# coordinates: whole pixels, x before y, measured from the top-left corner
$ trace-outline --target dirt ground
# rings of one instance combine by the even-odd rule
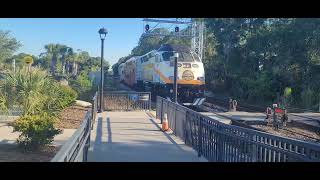
[[[87,112],[90,108],[86,108],[78,106],[72,106],[63,110],[60,114],[60,121],[56,123],[56,127],[62,129],[75,129],[79,128],[84,119]]]
[[[310,142],[313,142],[320,143],[320,135],[319,131],[318,133],[313,131],[308,130],[299,128],[292,126],[288,125],[282,129],[276,130],[271,126],[273,125],[264,126],[266,125],[251,125],[252,127],[257,128],[263,131],[273,134],[281,136],[302,140]]]
[[[0,144],[0,162],[49,162],[53,158],[60,148],[61,147],[50,146],[40,150],[31,152],[26,152],[22,150],[15,144]]]

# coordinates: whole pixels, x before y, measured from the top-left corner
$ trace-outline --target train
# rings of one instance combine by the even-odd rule
[[[132,57],[125,62],[120,64],[118,67],[118,71],[121,82],[138,91],[149,91],[154,95],[159,95],[166,98],[166,97],[173,98],[174,57],[175,52],[179,53],[178,62],[178,76],[177,80],[178,88],[178,102],[193,102],[195,98],[199,98],[204,96],[205,84],[205,76],[204,67],[202,62],[198,55],[187,46],[180,45],[164,44],[159,49],[153,50],[141,56],[136,56]]]

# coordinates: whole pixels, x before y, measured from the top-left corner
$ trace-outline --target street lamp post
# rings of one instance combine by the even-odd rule
[[[108,34],[107,29],[103,28],[102,27],[99,31],[101,42],[101,79],[100,96],[100,108],[99,112],[102,113],[104,110],[103,93],[103,88],[104,84],[103,86],[104,81],[103,72],[103,63],[104,47],[104,42],[107,32]]]
[[[174,80],[173,89],[174,93],[173,91],[174,95],[174,102],[177,103],[177,74],[178,70],[177,63],[179,55],[177,52],[175,53],[174,54]]]

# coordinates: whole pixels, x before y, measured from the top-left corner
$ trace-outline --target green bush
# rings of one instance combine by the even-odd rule
[[[25,115],[21,117],[13,123],[14,131],[18,131],[21,132],[18,139],[17,140],[18,144],[22,146],[26,149],[37,149],[53,142],[54,138],[54,136],[61,133],[61,130],[54,127],[54,124],[56,120],[55,116],[51,116],[46,113],[41,113],[43,114],[35,115]]]
[[[59,88],[60,94],[59,98],[60,100],[60,104],[62,108],[68,107],[69,106],[73,103],[74,103],[78,96],[78,93],[69,86],[62,85],[61,84]]]
[[[93,84],[91,80],[90,80],[88,75],[86,72],[82,72],[75,80],[70,80],[70,86],[78,93],[79,97],[80,100],[89,101],[91,100],[93,95],[95,92],[97,88],[98,87],[93,86]]]

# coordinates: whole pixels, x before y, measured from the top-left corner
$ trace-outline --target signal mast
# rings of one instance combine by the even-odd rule
[[[201,60],[203,59],[204,33],[205,28],[204,23],[203,21],[197,21],[193,18],[144,18],[143,21],[143,32],[142,36],[171,36],[183,38],[189,38],[191,41],[191,49],[196,53],[197,53]],[[163,28],[169,30],[165,32],[154,32],[153,30],[157,28]],[[183,27],[184,29],[180,31],[180,27]],[[171,28],[174,26],[174,29]]]

